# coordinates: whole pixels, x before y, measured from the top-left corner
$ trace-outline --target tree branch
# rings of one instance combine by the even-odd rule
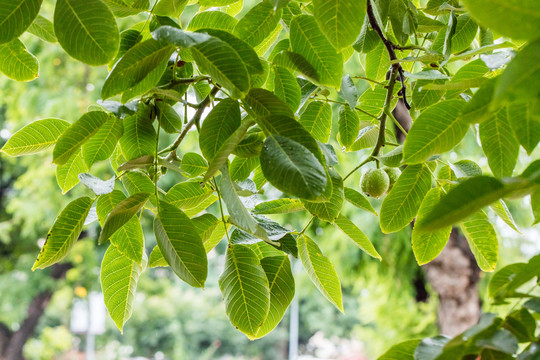
[[[159,154],[170,152],[169,159],[173,159],[176,158],[177,150],[184,138],[187,134],[193,125],[198,124],[207,106],[209,106],[212,100],[219,90],[219,89],[216,85],[211,91],[209,95],[197,106],[197,110],[192,118],[186,125],[183,130],[174,142],[168,147],[160,152]]]

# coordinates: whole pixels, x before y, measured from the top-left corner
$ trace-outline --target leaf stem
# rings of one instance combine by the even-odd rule
[[[299,236],[303,235],[310,225],[311,225],[315,218],[316,217],[312,216],[308,223],[307,223],[303,229],[299,234]]]
[[[230,245],[230,237],[229,237],[227,225],[225,220],[225,216],[223,210],[223,206],[222,202],[221,195],[219,188],[215,179],[215,177],[213,177],[213,180],[216,192],[217,192],[218,196],[219,205],[222,219],[222,222],[225,229],[226,236],[228,240],[228,241]]]
[[[354,109],[363,113],[370,117],[375,118],[373,119],[378,119],[378,117],[374,115],[373,115],[366,111],[358,107],[355,107]],[[340,104],[345,105],[349,105],[348,103],[330,99],[326,98],[321,100],[328,102]]]

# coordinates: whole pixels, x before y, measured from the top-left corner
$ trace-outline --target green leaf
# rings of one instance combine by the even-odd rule
[[[363,24],[358,37],[352,46],[357,52],[362,53],[368,53],[376,47],[380,39],[376,32],[370,27],[368,16],[367,18],[367,14],[364,19]]]
[[[305,235],[302,235],[297,238],[300,260],[309,277],[322,294],[342,312],[343,311],[341,285],[339,278],[333,266],[327,257],[323,255],[320,249],[314,241]]]
[[[416,231],[416,225],[412,233],[412,247],[418,264],[421,265],[428,263],[437,257],[443,249],[448,241],[452,227],[450,226],[442,228],[440,230],[429,232]],[[434,207],[438,204],[443,193],[440,188],[431,188],[428,192],[423,200],[418,212],[417,222],[421,222],[426,215],[432,211]]]
[[[187,32],[172,26],[165,25],[161,26],[152,32],[153,38],[159,42],[164,42],[175,46],[181,48],[189,48],[197,44],[200,44],[210,39],[210,38],[207,34],[201,33]]]
[[[540,4],[534,0],[527,0],[523,1],[517,0],[464,0],[463,3],[472,16],[478,20],[484,26],[504,35],[517,39],[531,40],[535,38],[540,31]]]
[[[274,256],[261,259],[260,263],[266,274],[268,280],[270,293],[270,306],[268,315],[257,332],[256,337],[260,338],[264,336],[274,329],[279,324],[294,296],[295,292],[295,284],[293,275],[291,269],[291,264],[287,256]]]
[[[495,176],[500,178],[506,176],[511,176],[515,167],[519,153],[519,141],[516,139],[509,122],[507,108],[503,108],[494,115],[480,124],[479,129],[479,135],[483,150],[488,160],[489,166]]]
[[[201,29],[197,31],[216,37],[230,45],[239,55],[246,67],[253,83],[254,76],[264,74],[264,69],[261,60],[253,48],[243,40],[225,31],[213,29]]]
[[[403,151],[405,163],[410,164],[420,163],[425,161],[432,155],[443,153],[449,151],[462,140],[468,129],[468,124],[464,122],[459,118],[459,114],[466,102],[458,100],[448,100],[434,105],[423,111],[415,121],[406,138]]]
[[[451,225],[472,214],[484,207],[498,200],[510,192],[500,181],[494,178],[486,176],[477,176],[465,180],[449,191],[441,200],[422,220],[417,222],[416,226],[423,231],[430,231]]]
[[[273,56],[272,60],[275,65],[284,67],[294,72],[298,72],[304,75],[309,79],[315,82],[319,82],[320,78],[318,73],[315,67],[306,60],[302,55],[289,51],[282,51]]]
[[[365,71],[366,73],[366,77],[379,82],[384,81],[390,64],[388,54],[384,45],[382,42],[379,42],[377,46],[371,51],[366,55],[366,67]]]
[[[214,198],[214,201],[218,199],[213,194],[213,190],[208,186],[195,181],[185,181],[187,182],[182,182],[175,185],[168,191],[165,197],[166,202],[183,210],[192,209],[196,207],[210,198]]]
[[[362,1],[352,0],[334,1],[316,0],[313,2],[314,10],[314,16],[323,32],[337,50],[344,48],[352,44],[360,33],[362,21],[366,13],[366,2]]]
[[[234,224],[246,231],[253,234],[257,231],[258,225],[254,218],[247,210],[240,199],[234,184],[231,180],[227,164],[221,169],[222,175],[220,185],[221,194],[229,212],[229,214],[232,219]]]
[[[301,100],[301,90],[299,85],[294,76],[286,69],[277,65],[274,69],[274,93],[282,100],[289,105],[292,110],[295,111],[297,110],[300,104]]]
[[[106,64],[113,59],[117,52],[119,47],[119,31],[114,16],[109,8],[101,0],[57,0],[54,15],[54,30],[60,44],[69,55],[78,60],[90,65],[101,65]]]
[[[85,114],[64,131],[57,141],[53,151],[53,162],[59,165],[64,165],[81,147],[88,139],[98,132],[99,129],[106,123],[109,118],[107,113],[100,111],[92,111]]]
[[[479,87],[490,81],[484,77],[490,70],[482,59],[477,59],[463,66],[456,72],[451,81],[445,84],[449,87],[446,99],[457,97],[462,91],[470,88]],[[452,87],[458,89],[453,91]]]
[[[205,249],[206,253],[212,250],[222,239],[225,234],[225,228],[222,223],[222,219],[217,219],[214,215],[206,213],[200,216],[191,219],[192,223],[200,237]]]
[[[380,225],[383,233],[389,233],[399,231],[410,223],[417,214],[419,208],[425,196],[431,187],[432,176],[429,168],[427,164],[419,164],[417,165],[411,165],[406,168],[398,179],[396,183],[384,200],[380,212]]]
[[[436,359],[443,353],[444,347],[450,340],[448,337],[441,335],[433,337],[424,339],[419,343],[414,352],[414,360],[432,360]]]
[[[403,157],[403,146],[401,145],[392,150],[385,154],[377,157],[378,160],[384,165],[390,167],[397,167],[401,166]]]
[[[290,25],[290,42],[292,51],[297,53],[304,57],[316,70],[318,75],[320,84],[337,88],[340,87],[343,68],[343,60],[341,54],[337,53],[334,48],[322,32],[314,18],[308,15],[300,15],[293,18]]]
[[[1,151],[11,156],[18,156],[32,154],[45,150],[53,146],[64,130],[65,131],[70,125],[70,123],[61,119],[49,118],[50,119],[37,120],[25,126],[14,134],[9,139],[2,148]]]
[[[223,143],[208,166],[208,170],[203,178],[203,182],[205,182],[215,175],[218,170],[221,169],[228,160],[228,156],[232,153],[237,146],[239,142],[243,139],[249,127],[252,125],[252,121],[248,117],[242,121],[240,125]]]
[[[156,107],[158,111],[158,117],[161,128],[166,132],[172,134],[179,132],[182,128],[182,119],[178,113],[174,109],[171,105],[161,101],[156,103]]]
[[[209,74],[213,79],[228,90],[232,92],[232,96],[236,98],[243,98],[247,93],[250,86],[249,74],[242,60],[234,48],[225,42],[212,36],[210,39],[191,48],[192,55],[202,72]]]
[[[349,219],[342,214],[340,214],[335,220],[335,224],[352,240],[356,243],[358,247],[371,256],[377,259],[382,260],[381,256],[376,250],[371,242],[363,232]]]
[[[234,34],[253,47],[258,45],[267,37],[268,37],[275,28],[281,18],[282,12],[281,10],[275,11],[273,5],[268,1],[262,1],[257,4],[248,11],[240,20],[236,25],[234,29]]]
[[[124,256],[115,246],[111,245],[106,251],[102,261],[100,278],[105,304],[111,317],[121,332],[124,325],[130,317],[132,313],[134,297],[140,275],[146,266],[146,261],[140,265]]]
[[[208,161],[212,161],[216,154],[225,142],[240,126],[241,122],[240,107],[237,101],[230,99],[225,99],[215,106],[205,119],[200,129],[199,144],[202,153]]]
[[[531,100],[536,100],[540,95],[540,65],[539,61],[540,57],[540,39],[539,39],[528,44],[522,48],[507,66],[499,78],[494,96],[494,101],[499,102],[507,100],[514,100],[524,102]],[[540,29],[540,15],[538,15],[537,25]],[[540,8],[540,3],[536,5]]]
[[[264,139],[264,134],[260,131],[248,131],[244,138],[240,142],[236,147],[233,152],[236,156],[243,157],[254,157],[259,156],[262,146]]]
[[[332,183],[332,193],[330,199],[324,202],[315,202],[303,201],[304,207],[314,216],[322,220],[333,223],[340,213],[342,209],[344,197],[343,188],[343,181],[340,175],[336,171],[330,170],[329,172]]]
[[[514,220],[512,214],[508,208],[505,201],[501,199],[497,202],[496,202],[490,206],[497,216],[498,216],[509,226],[514,230],[520,234],[522,234],[521,233]]]
[[[205,249],[200,237],[190,219],[178,208],[161,200],[159,207],[159,212],[154,223],[154,230],[157,242],[162,254],[178,277],[194,287],[203,287],[207,276],[207,259]]]
[[[364,195],[357,191],[351,188],[345,187],[344,192],[345,199],[350,203],[358,208],[365,210],[372,213],[377,216],[377,213],[369,201]]]
[[[154,14],[162,16],[169,16],[177,18],[181,15],[185,8],[188,3],[188,0],[160,0],[155,6],[153,10]]]
[[[259,164],[258,158],[256,157],[247,158],[235,157],[231,163],[230,169],[231,177],[232,181],[241,181],[247,179],[251,173]]]
[[[37,58],[26,50],[26,48],[20,40],[16,39],[8,43],[0,44],[0,71],[10,78],[17,81],[30,81],[38,77],[39,66]]]
[[[447,84],[446,80],[419,80],[415,82],[414,87],[412,91],[412,102],[416,109],[423,109],[438,102],[446,93],[445,89],[441,89],[437,86],[444,86]]]
[[[138,218],[133,217],[117,230],[110,238],[111,244],[121,253],[129,259],[136,262],[138,264],[142,264],[144,251],[144,242],[142,226]],[[96,209],[99,221],[102,226],[104,225],[108,215],[119,203],[126,199],[126,197],[120,190],[115,190],[108,194],[100,196],[97,201]]]
[[[513,312],[505,318],[505,322],[503,327],[511,332],[515,335],[519,342],[530,342],[535,340],[535,334],[537,325],[535,319],[527,309],[523,308],[521,310],[517,310]]]
[[[253,214],[279,214],[290,213],[300,211],[304,209],[304,207],[301,201],[296,199],[282,198],[284,199],[279,199],[271,200],[257,204],[254,209]]]
[[[254,88],[256,89],[251,89],[247,96],[243,99],[244,103],[248,105],[255,118],[260,118],[272,115],[283,115],[291,117],[294,117],[294,113],[288,105],[273,93],[264,89]]]
[[[158,267],[166,267],[169,265],[168,264],[160,250],[158,245],[156,245],[153,249],[150,255],[149,263],[149,267],[151,268]]]
[[[540,141],[540,118],[534,112],[534,106],[532,102],[528,103],[513,103],[508,106],[508,117],[516,136],[520,143],[530,156]]]
[[[202,156],[197,153],[191,152],[187,152],[182,158],[181,166],[181,170],[187,173],[191,177],[196,177],[202,174],[206,171],[208,167],[208,163],[206,161]]]
[[[153,194],[155,190],[155,185],[151,179],[145,174],[141,172],[137,171],[130,171],[122,176],[122,183],[130,196],[140,192],[144,192]],[[151,203],[155,203],[155,197],[153,195],[150,199]]]
[[[256,254],[245,245],[229,245],[225,259],[225,266],[224,271],[219,279],[219,284],[224,300],[227,315],[233,325],[245,334],[248,338],[252,339],[256,338],[259,329],[268,315],[270,310],[270,301],[271,297],[268,280]]]
[[[348,105],[342,105],[339,110],[338,119],[339,135],[339,139],[341,143],[344,147],[348,148],[354,143],[358,136],[360,129],[360,124],[358,116],[355,110]]]
[[[118,140],[123,136],[123,121],[115,116],[109,116],[107,120],[93,136],[87,141],[86,141],[82,147],[83,157],[86,164],[90,168],[95,162],[108,159],[112,154],[116,147]]]
[[[118,94],[120,94],[142,82],[155,70],[161,76],[165,70],[169,58],[174,51],[174,47],[164,42],[157,41],[153,39],[149,39],[145,41],[137,44],[127,51],[110,72],[103,86],[101,93],[102,98],[106,99]],[[150,85],[155,85],[155,82]]]
[[[2,0],[0,3],[0,19],[3,19],[0,23],[0,44],[9,42],[14,39],[18,38],[32,23],[38,14],[43,0]]]
[[[471,18],[469,14],[463,14],[459,16],[458,15],[455,31],[452,37],[452,48],[451,53],[458,53],[468,49],[475,37],[478,31],[478,26],[475,21]]]
[[[471,100],[465,105],[460,116],[464,122],[471,123],[479,123],[493,116],[492,112],[490,108],[498,78],[491,79],[481,87],[478,90],[473,96]]]
[[[103,225],[102,231],[98,240],[100,244],[104,242],[133,217],[144,205],[150,196],[152,194],[146,193],[138,193],[133,195],[117,204],[113,210],[109,214]]]
[[[60,261],[65,257],[81,233],[84,222],[89,212],[93,202],[92,198],[86,197],[81,197],[70,202],[61,212],[48,234],[45,242],[31,270],[39,269],[43,269]]]
[[[132,0],[134,1],[128,0],[104,0],[115,16],[120,17],[125,17],[138,14],[143,11],[149,10],[149,0]]]
[[[540,221],[540,190],[537,190],[531,194],[531,206],[534,218],[533,223],[533,225],[539,223]]]
[[[199,0],[198,3],[202,6],[225,6],[240,1],[238,0]]]
[[[355,108],[359,97],[357,88],[349,74],[347,74],[342,77],[342,81],[340,89],[340,95],[345,98],[351,108]]]
[[[260,157],[261,167],[264,175],[275,187],[284,192],[308,200],[314,200],[319,198],[323,193],[326,187],[327,181],[325,170],[313,153],[304,146],[297,142],[288,138],[278,135],[271,135],[265,140]]]
[[[232,32],[238,22],[235,18],[223,12],[219,11],[204,11],[195,15],[191,20],[187,28],[187,29],[191,31],[195,31],[200,29],[209,28]]]
[[[57,42],[56,35],[54,34],[54,30],[53,23],[47,19],[42,16],[38,15],[33,22],[28,28],[27,31],[40,38],[48,42],[55,43]]]
[[[152,124],[151,113],[151,109],[148,105],[143,107],[140,107],[136,114],[125,118],[124,121],[124,134],[119,140],[122,152],[127,161],[139,158],[146,155],[151,155],[155,154],[156,148],[156,132]]]
[[[393,346],[386,352],[376,360],[415,360],[414,356],[415,350],[421,341],[420,339],[416,340],[410,340],[402,342]]]
[[[476,259],[477,263],[481,270],[489,272],[494,270],[497,262],[498,254],[498,242],[497,235],[493,227],[484,212],[479,211],[465,219],[461,224],[461,228],[464,234],[467,239],[472,252]]]
[[[488,288],[489,292],[489,296],[495,299],[503,299],[508,296],[512,296],[515,290],[536,276],[535,269],[530,268],[530,264],[522,263],[513,263],[500,269],[491,277]]]
[[[87,171],[89,171],[83,159],[81,150],[79,150],[73,154],[69,160],[63,165],[58,166],[56,170],[56,174],[57,182],[64,195],[66,193],[76,185],[79,183],[78,175]]]

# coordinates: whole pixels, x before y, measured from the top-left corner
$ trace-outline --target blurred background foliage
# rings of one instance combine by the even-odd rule
[[[99,266],[105,247],[97,247],[97,224],[90,225],[86,233],[86,239],[79,241],[68,259],[74,266],[63,281],[55,281],[49,276],[50,270],[31,272],[30,268],[55,215],[72,199],[89,191],[80,185],[60,197],[55,177],[55,168],[50,162],[50,152],[29,157],[13,158],[0,154],[0,321],[15,331],[27,315],[27,308],[36,294],[48,290],[55,292],[33,338],[26,344],[25,355],[29,360],[76,359],[72,352],[83,351],[85,338],[70,332],[70,315],[73,299],[99,290]],[[345,315],[341,314],[322,297],[303,272],[299,271],[296,275],[299,310],[299,339],[301,353],[316,353],[312,340],[315,334],[337,344],[341,338],[361,344],[360,351],[373,358],[393,344],[406,339],[429,336],[437,334],[436,318],[437,296],[430,296],[424,301],[418,301],[423,272],[417,265],[410,245],[410,228],[391,235],[381,235],[376,217],[348,206],[344,211],[372,240],[383,258],[382,262],[369,257],[331,226],[317,222],[308,230],[319,239],[322,250],[334,263],[343,285]],[[225,244],[221,243],[211,255],[208,284],[203,293],[184,284],[168,269],[159,268],[146,271],[139,282],[133,314],[122,336],[108,318],[106,333],[97,337],[98,359],[125,359],[139,357],[154,359],[211,359],[227,356],[237,359],[278,359],[287,357],[289,314],[268,337],[251,342],[229,324],[223,308],[217,280],[222,269]],[[22,40],[40,61],[40,78],[28,83],[17,83],[0,76],[0,146],[18,129],[32,121],[54,116],[73,122],[99,99],[99,90],[107,74],[106,68],[93,68],[73,60],[56,44],[47,44],[26,34]],[[499,266],[527,258],[539,251],[532,240],[539,237],[537,229],[523,230],[523,236],[512,231],[499,220],[498,227],[503,255]],[[476,161],[487,171],[487,164],[483,158],[474,133],[470,132],[464,141],[450,154],[451,160],[468,159]],[[532,221],[526,199],[508,203],[518,225],[526,229]],[[345,155],[338,152],[339,169],[343,173],[355,166],[365,155],[362,151]],[[299,230],[305,225],[303,215],[289,214],[277,219]],[[101,162],[92,173],[105,179],[114,175],[108,162]],[[155,243],[150,221],[146,221],[145,235],[148,254]],[[347,64],[347,72],[358,73],[360,64],[356,55]],[[183,143],[182,152],[193,150],[197,144],[195,135]],[[53,1],[44,1],[45,17],[52,14]],[[126,27],[134,19],[122,19],[119,24],[121,29]],[[197,10],[197,5],[187,7],[186,16]],[[169,179],[171,185],[178,180],[173,173]],[[359,93],[369,85],[360,82]],[[486,281],[484,277],[481,288],[484,293]],[[376,210],[381,203],[374,200]],[[357,184],[361,174],[355,174]],[[539,157],[535,151],[530,158]]]

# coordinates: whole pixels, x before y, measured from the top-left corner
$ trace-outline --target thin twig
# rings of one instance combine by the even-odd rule
[[[184,138],[187,134],[193,125],[198,124],[206,108],[211,102],[212,98],[216,95],[219,90],[217,87],[213,87],[209,95],[199,104],[196,112],[190,121],[186,125],[181,133],[174,142],[168,147],[160,152],[159,154],[170,152],[169,156],[170,160],[176,158],[177,150]]]
[[[178,85],[196,83],[202,81],[208,81],[211,79],[207,76],[193,76],[195,77],[185,78],[173,79],[167,84],[159,88],[165,89],[169,89],[173,88]]]

